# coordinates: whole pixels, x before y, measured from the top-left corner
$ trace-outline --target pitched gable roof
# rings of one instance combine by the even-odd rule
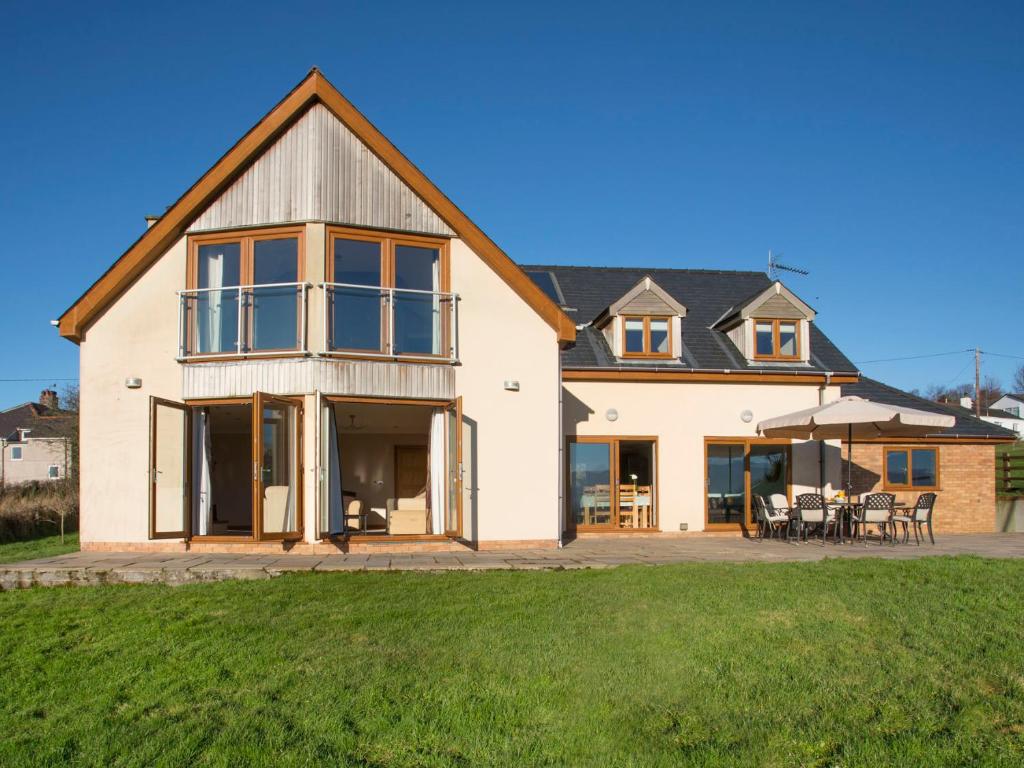
[[[73,414],[63,411],[51,409],[40,403],[29,402],[0,411],[0,439],[4,439],[9,441],[18,439],[18,429],[25,429],[30,430],[30,437],[57,437],[67,435],[69,427],[68,419],[73,418]]]
[[[193,219],[204,211],[286,130],[314,104],[321,103],[354,134],[389,168],[436,212],[452,230],[555,330],[560,343],[575,340],[575,324],[502,250],[453,203],[315,68],[311,72],[171,206],[59,319],[60,335],[79,343],[89,323],[111,303],[182,235]]]
[[[767,364],[761,361],[747,361],[724,331],[712,327],[729,309],[763,293],[773,285],[764,272],[690,269],[662,269],[634,267],[593,267],[536,265],[523,268],[534,274],[551,273],[558,282],[567,307],[572,308],[580,328],[576,345],[561,354],[565,369],[620,369],[640,367],[675,370],[777,371],[785,369],[813,372],[852,373],[858,369],[828,338],[814,322],[810,326],[810,359],[808,363]],[[682,347],[679,358],[659,361],[650,360],[626,361],[616,359],[603,334],[591,325],[610,305],[647,276],[688,310],[682,321]]]

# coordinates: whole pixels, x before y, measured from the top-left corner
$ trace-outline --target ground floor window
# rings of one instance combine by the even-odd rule
[[[791,447],[788,441],[777,441],[748,438],[708,439],[705,444],[706,468],[705,476],[706,494],[706,523],[708,527],[746,527],[752,524],[753,496],[758,495],[768,498],[777,493],[789,497],[791,470]]]
[[[657,529],[657,439],[650,437],[577,437],[569,440],[567,454],[567,527],[576,530],[632,530]]]
[[[884,487],[888,490],[934,490],[938,488],[938,448],[919,448],[887,447],[884,452]]]

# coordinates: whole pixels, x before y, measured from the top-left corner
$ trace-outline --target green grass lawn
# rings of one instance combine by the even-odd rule
[[[48,536],[30,540],[5,543],[0,544],[0,565],[25,560],[54,556],[79,550],[79,536],[77,532],[65,534],[64,543],[61,543],[59,535]]]
[[[609,766],[707,765],[832,766],[1022,765],[1024,751],[1024,561],[934,558],[902,562],[865,559],[796,564],[687,564],[571,572],[395,573],[298,574],[260,582],[26,590],[0,594],[0,764],[96,765]]]

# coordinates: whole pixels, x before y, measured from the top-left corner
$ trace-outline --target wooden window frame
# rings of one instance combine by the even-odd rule
[[[659,437],[648,435],[635,436],[631,435],[585,435],[567,436],[565,446],[565,466],[566,490],[564,502],[565,515],[563,528],[566,533],[594,533],[625,534],[661,532],[660,487],[659,467],[660,461]],[[581,525],[576,523],[570,506],[569,487],[568,479],[571,471],[570,446],[574,443],[609,443],[612,478],[610,485],[610,499],[611,521],[608,525]],[[618,488],[621,482],[619,475],[619,447],[621,442],[647,442],[652,444],[654,452],[653,481],[653,491],[654,513],[657,523],[654,527],[642,528],[621,528],[618,524],[619,507]]]
[[[752,318],[752,331],[753,359],[760,360],[769,360],[792,361],[802,359],[802,321],[782,318]],[[795,355],[781,355],[780,326],[784,323],[792,323],[795,327]],[[767,355],[758,353],[757,346],[757,327],[760,323],[772,325],[772,332],[773,352]]]
[[[439,284],[436,291],[443,293],[450,293],[450,239],[446,238],[379,231],[333,225],[327,225],[325,243],[324,282],[335,282],[334,241],[344,239],[380,243],[381,273],[382,291],[395,286],[396,246],[405,246],[437,249],[439,253]],[[327,318],[328,335],[323,342],[324,354],[358,358],[361,354],[376,359],[398,360],[410,362],[428,362],[449,360],[451,323],[441,322],[440,348],[445,351],[439,354],[418,354],[414,356],[396,354],[386,348],[390,333],[389,324],[390,314],[381,301],[380,334],[379,344],[377,350],[334,348],[330,345],[330,336],[334,318]],[[324,312],[328,311],[325,301]]]
[[[940,453],[939,446],[930,447],[912,446],[884,446],[882,461],[882,488],[886,491],[901,491],[918,492],[939,491],[941,486],[940,469]],[[934,485],[913,485],[913,451],[933,451],[935,458],[934,462],[935,472]],[[903,484],[890,483],[888,475],[888,458],[891,453],[906,453],[907,483]]]
[[[276,227],[190,234],[187,239],[186,289],[193,290],[198,288],[199,264],[198,258],[200,246],[239,242],[240,247],[239,284],[243,286],[253,285],[255,250],[255,242],[285,239],[297,239],[296,266],[296,283],[305,281],[305,226]],[[300,302],[296,316],[296,344],[295,348],[269,349],[248,349],[240,355],[220,352],[188,354],[191,360],[211,361],[298,355],[306,354],[298,341],[302,338],[303,324],[308,321],[303,315]],[[194,313],[189,313],[189,318],[183,329],[185,348],[194,346],[195,332]],[[254,316],[253,312],[247,312],[244,331],[247,342],[252,342]]]
[[[793,447],[792,439],[784,438],[725,437],[704,437],[703,463],[704,529],[708,531],[741,531],[748,527],[754,527],[753,506],[750,478],[750,461],[751,447],[755,445],[775,445],[785,447],[787,452],[786,481],[786,498],[792,501]],[[740,523],[711,523],[709,515],[708,476],[708,447],[715,444],[734,445],[743,445],[744,465],[744,486],[745,504],[744,521]]]
[[[673,357],[672,320],[671,316],[655,315],[621,315],[621,358],[649,358],[668,359]],[[668,351],[663,353],[653,352],[651,346],[650,324],[652,320],[662,320],[666,322],[668,333]],[[643,320],[643,344],[644,350],[640,352],[631,352],[626,349],[626,322],[628,321]]]

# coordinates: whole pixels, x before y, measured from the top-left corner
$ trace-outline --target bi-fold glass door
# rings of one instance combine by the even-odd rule
[[[649,530],[658,528],[656,497],[657,470],[656,439],[637,437],[577,437],[569,440],[567,448],[567,529],[579,531]]]
[[[181,403],[151,397],[150,439],[150,538],[204,538],[222,540],[270,540],[293,539],[302,537],[302,400],[256,393],[252,398]]]

